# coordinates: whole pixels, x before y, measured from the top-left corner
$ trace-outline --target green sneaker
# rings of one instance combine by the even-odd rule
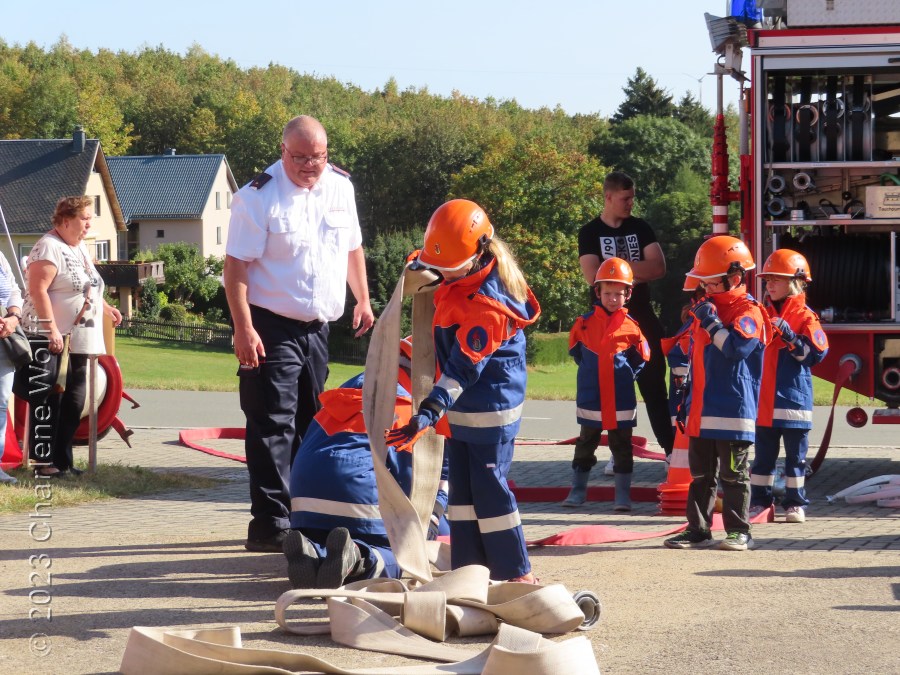
[[[742,551],[752,549],[755,545],[749,533],[733,531],[728,533],[725,539],[718,546],[719,550]]]
[[[712,534],[708,531],[700,531],[687,529],[664,542],[665,547],[674,549],[697,548],[709,547],[713,542]]]

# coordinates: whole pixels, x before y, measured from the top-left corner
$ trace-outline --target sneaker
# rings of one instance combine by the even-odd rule
[[[1,467],[0,469],[0,484],[17,485],[18,481],[15,477],[11,476],[5,472]]]
[[[293,589],[316,588],[317,574],[320,564],[320,560],[316,549],[308,539],[298,530],[291,529],[287,533],[283,542],[283,551],[288,563],[288,578]]]
[[[279,553],[283,552],[283,543],[286,533],[285,531],[280,531],[269,537],[260,539],[248,538],[245,543],[245,550],[258,553]]]
[[[362,560],[358,547],[353,541],[347,528],[340,527],[334,529],[328,534],[325,545],[326,549],[326,557],[321,562],[317,573],[316,588],[337,588],[343,585],[347,578],[362,571]]]
[[[805,522],[805,509],[801,506],[789,506],[786,510],[785,522],[792,523],[801,523]]]
[[[768,507],[760,505],[751,505],[749,509],[749,517],[754,518],[758,516],[768,509]]]
[[[632,508],[630,504],[615,504],[613,508],[613,512],[622,513],[631,512]]]
[[[610,457],[610,458],[606,465],[604,469],[604,475],[611,476],[615,475],[614,466],[614,458]]]
[[[741,551],[752,549],[755,545],[749,533],[733,531],[728,533],[724,540],[720,542],[718,547],[720,550]]]
[[[677,535],[665,541],[664,545],[669,548],[675,549],[696,548],[706,547],[712,544],[713,540],[711,532],[686,529]]]

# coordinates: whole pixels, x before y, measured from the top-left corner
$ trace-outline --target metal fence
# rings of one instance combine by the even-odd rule
[[[123,320],[116,330],[117,336],[125,336],[184,343],[198,344],[227,349],[231,349],[233,345],[231,328],[224,324],[178,323],[131,318]],[[336,362],[350,364],[364,364],[369,343],[369,334],[359,338],[353,337],[354,332],[349,326],[333,322],[330,326],[329,349],[330,359]]]

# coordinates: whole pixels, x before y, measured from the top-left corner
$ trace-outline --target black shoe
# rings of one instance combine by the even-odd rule
[[[337,588],[343,585],[344,581],[353,574],[362,571],[362,561],[358,547],[353,541],[347,528],[336,528],[329,533],[325,543],[326,549],[326,556],[319,566],[316,582],[316,588]]]
[[[286,531],[280,531],[275,534],[267,538],[258,539],[248,538],[245,543],[245,549],[250,552],[267,553],[279,553],[283,552],[283,543],[286,535]]]
[[[73,477],[77,477],[81,476],[84,472],[84,470],[79,469],[73,466],[66,469],[61,470],[61,474],[65,476],[66,475]]]
[[[687,529],[679,534],[665,541],[664,545],[669,548],[675,549],[694,548],[700,548],[710,546],[713,542],[712,534],[708,531],[700,531]]]
[[[286,533],[283,543],[283,551],[288,563],[288,578],[293,589],[317,588],[317,574],[320,564],[320,560],[316,549],[300,531],[292,529]]]

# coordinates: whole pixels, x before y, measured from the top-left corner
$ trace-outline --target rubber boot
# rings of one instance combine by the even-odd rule
[[[572,487],[568,496],[561,504],[562,506],[572,508],[582,505],[585,501],[590,472],[590,468],[586,470],[574,467],[573,472]]]
[[[631,504],[630,491],[632,480],[632,473],[615,473],[615,492],[614,511],[619,512],[627,512],[631,511]]]

